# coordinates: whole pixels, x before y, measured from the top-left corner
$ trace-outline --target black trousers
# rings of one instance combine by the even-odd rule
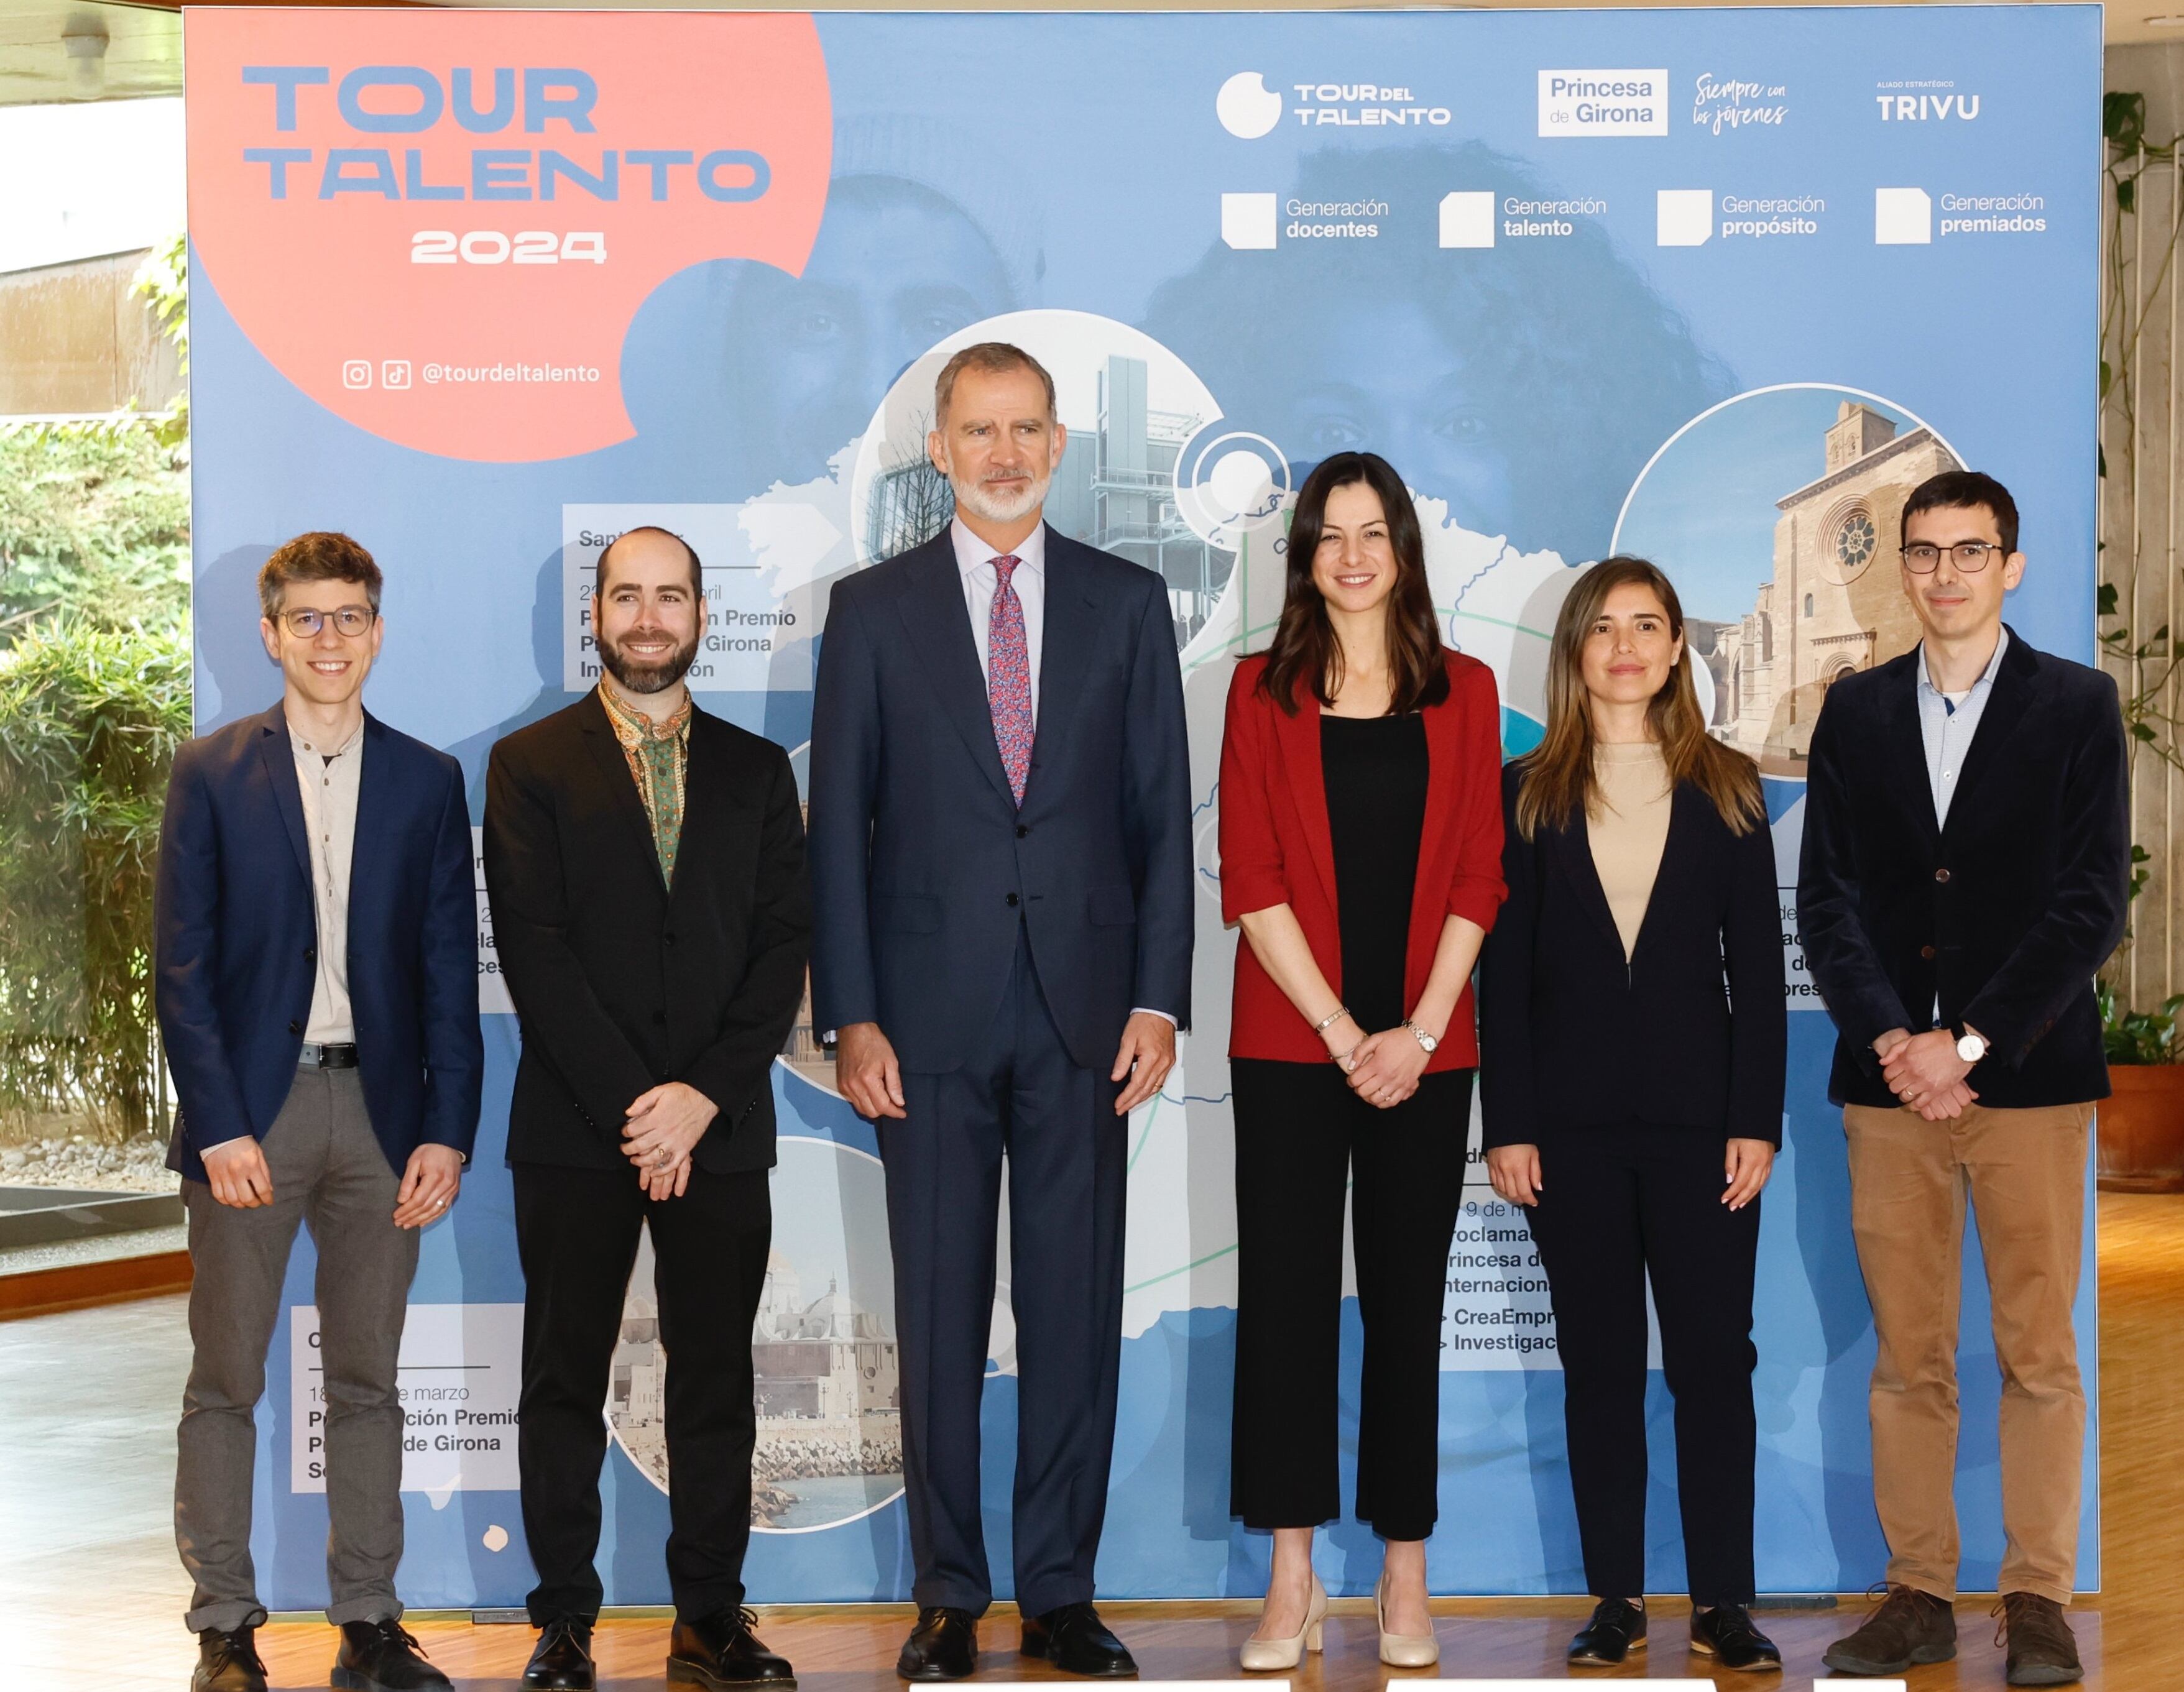
[[[1588,1588],[1596,1597],[1639,1597],[1645,1588],[1646,1280],[1651,1278],[1667,1383],[1673,1396],[1680,1499],[1690,1596],[1699,1605],[1748,1604],[1755,1595],[1752,1546],[1756,1447],[1752,1314],[1760,1203],[1732,1212],[1723,1202],[1724,1144],[1718,1133],[1632,1124],[1613,1129],[1568,1131],[1542,1138],[1541,1192],[1529,1220],[1550,1284],[1564,1376],[1568,1449]]]
[[[1363,1346],[1356,1514],[1387,1540],[1424,1540],[1437,1521],[1440,1336],[1448,1255],[1462,1194],[1474,1071],[1428,1074],[1411,1099],[1384,1111],[1358,1099],[1335,1065],[1232,1059],[1239,1255],[1239,1305],[1232,1445],[1232,1511],[1252,1528],[1317,1526],[1339,1516],[1337,1372],[1346,1186],[1349,1191]]]
[[[694,1167],[684,1195],[655,1203],[645,1199],[632,1167],[614,1172],[516,1162],[512,1166],[518,1250],[526,1283],[518,1454],[524,1523],[538,1582],[526,1600],[534,1625],[560,1617],[596,1617],[604,1590],[593,1563],[601,1527],[599,1479],[608,1439],[603,1409],[641,1224],[651,1227],[661,1344],[666,1353],[664,1416],[671,1475],[671,1531],[665,1556],[677,1614],[694,1620],[743,1601],[742,1567],[749,1534],[755,1420],[751,1335],[770,1251],[772,1217],[768,1172],[714,1174]]]
[[[1091,1600],[1112,1461],[1119,1367],[1127,1125],[1112,1110],[1118,1089],[1105,1069],[1080,1069],[1071,1059],[1041,993],[1028,945],[1021,940],[1009,984],[989,1027],[956,1071],[903,1074],[906,1118],[880,1120],[900,1333],[905,1489],[917,1604],[984,1611],[993,1595],[982,1528],[980,1421],[994,1298],[1000,1185],[1006,1152],[1011,1209],[1010,1298],[1015,1322],[1018,1399],[1012,1532],[1016,1601],[1028,1616]]]

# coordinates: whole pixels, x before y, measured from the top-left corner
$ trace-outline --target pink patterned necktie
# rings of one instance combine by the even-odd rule
[[[1034,721],[1030,673],[1022,608],[1011,578],[1021,560],[1011,554],[994,559],[998,582],[989,618],[988,691],[995,740],[1017,806],[1022,804],[1034,741]]]

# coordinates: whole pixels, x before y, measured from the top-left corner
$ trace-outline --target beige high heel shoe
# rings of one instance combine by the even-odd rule
[[[1399,1635],[1388,1632],[1384,1610],[1384,1574],[1375,1585],[1375,1611],[1379,1633],[1379,1653],[1381,1661],[1391,1667],[1412,1668],[1434,1667],[1440,1658],[1437,1637],[1432,1631],[1424,1635]]]
[[[1315,1572],[1312,1576],[1305,1623],[1295,1636],[1272,1639],[1248,1639],[1240,1650],[1240,1665],[1244,1670],[1256,1672],[1290,1670],[1298,1666],[1306,1650],[1318,1653],[1323,1648],[1323,1624],[1328,1611],[1328,1596]]]

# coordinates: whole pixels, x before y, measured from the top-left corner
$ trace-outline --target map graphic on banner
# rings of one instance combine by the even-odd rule
[[[1793,911],[1805,749],[1829,684],[1916,641],[1897,584],[1897,515],[1918,480],[1958,464],[1992,470],[2018,494],[2031,567],[2008,612],[2020,636],[2073,658],[2091,654],[2098,11],[2067,6],[1685,12],[1016,16],[269,10],[187,16],[198,727],[265,708],[280,687],[257,643],[254,572],[275,543],[303,528],[346,529],[386,568],[387,632],[369,706],[462,761],[477,823],[490,746],[596,684],[588,595],[599,549],[640,521],[682,533],[703,558],[707,627],[690,681],[700,704],[808,757],[812,679],[833,583],[944,526],[951,497],[922,456],[939,365],[973,340],[1012,339],[1050,366],[1070,442],[1046,510],[1056,528],[1158,570],[1167,583],[1190,712],[1199,891],[1195,1001],[1178,1071],[1131,1123],[1122,1402],[1100,1588],[1114,1597],[1257,1593],[1270,1548],[1228,1516],[1227,1447],[1236,1280],[1226,1036],[1234,935],[1220,924],[1216,769],[1230,666],[1268,638],[1284,593],[1288,503],[1312,463],[1352,446],[1384,453],[1413,487],[1443,637],[1495,671],[1510,754],[1540,737],[1548,631],[1579,567],[1618,549],[1655,558],[1678,583],[1708,720],[1766,772],[1792,1011],[1784,1149],[1763,1203],[1757,1322],[1763,1589],[1855,1590],[1880,1576],[1864,1413],[1873,1334],[1851,1240],[1843,1137],[1824,1087],[1833,1032],[1803,963]],[[760,1430],[749,1580],[754,1601],[905,1598],[911,1575],[901,1494],[900,1370],[877,1141],[834,1090],[806,1006],[773,1080],[782,1133],[773,1255],[752,1338]],[[509,1444],[453,1418],[510,1410],[521,1297],[503,1136],[519,1038],[480,882],[479,1003],[488,1047],[486,1115],[460,1204],[426,1236],[404,1359],[412,1416],[404,1598],[417,1606],[513,1604],[531,1583]],[[1439,1592],[1582,1590],[1547,1288],[1523,1221],[1485,1184],[1474,1124],[1469,1179],[1445,1284]],[[601,1571],[614,1604],[662,1600],[668,1472],[649,1256],[632,1281],[611,1375]],[[311,1256],[292,1263],[259,1450],[273,1483],[255,1545],[280,1609],[322,1602],[323,1477],[313,1472]],[[1967,1273],[1959,1488],[1969,1589],[1992,1581],[2002,1546],[1984,1277]],[[1006,1570],[1015,1411],[1014,1332],[1006,1278],[996,1292],[985,1414],[989,1558]],[[1649,1389],[1652,1582],[1681,1578],[1667,1394]],[[1022,103],[1004,169],[961,106],[965,65]],[[1329,1589],[1363,1592],[1379,1567],[1369,1531],[1346,1522],[1322,1539]],[[1345,1497],[1354,1469],[1357,1315],[1345,1289]],[[427,1366],[492,1383],[489,1402],[443,1401]],[[2079,1584],[2099,1583],[2090,1486]],[[2079,1310],[2085,1370],[2093,1371],[2091,1274]]]

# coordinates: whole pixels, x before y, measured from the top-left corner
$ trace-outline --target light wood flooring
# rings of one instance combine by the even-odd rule
[[[173,1553],[170,1512],[175,1411],[188,1354],[181,1298],[167,1297],[0,1323],[0,1611],[10,1625],[3,1688],[177,1692],[187,1685],[194,1645],[179,1624],[187,1591]],[[2184,1198],[2108,1194],[2100,1199],[2103,1491],[2107,1591],[2072,1608],[2090,1687],[2099,1692],[2167,1692],[2184,1686],[2184,1636],[2175,1600],[2184,1570]],[[795,1662],[804,1692],[898,1692],[890,1664],[910,1618],[906,1606],[769,1609],[760,1634]],[[1562,1676],[1561,1649],[1586,1608],[1580,1600],[1437,1600],[1445,1677]],[[1103,1613],[1131,1645],[1147,1678],[1234,1678],[1234,1650],[1255,1622],[1250,1603],[1103,1605]],[[527,1628],[412,1618],[430,1654],[465,1688],[514,1688],[532,1642]],[[1293,1678],[1299,1692],[1362,1692],[1403,1678],[1377,1663],[1369,1604],[1344,1603],[1329,1624],[1326,1651]],[[1760,1617],[1788,1659],[1781,1677],[1721,1674],[1722,1684],[1802,1687],[1822,1671],[1819,1655],[1863,1610],[1852,1598],[1838,1611],[1773,1611]],[[1913,1692],[2002,1687],[2003,1661],[1983,1600],[1959,1606],[1959,1660],[1911,1674]],[[607,1621],[597,1637],[604,1686],[659,1685],[668,1626],[664,1617]],[[269,1627],[259,1638],[277,1687],[325,1686],[335,1637],[322,1623]],[[1590,1672],[1585,1678],[1706,1677],[1705,1661],[1685,1654],[1681,1603],[1657,1602],[1648,1660],[1625,1673]],[[1061,1678],[1015,1656],[1015,1616],[999,1608],[983,1623],[982,1681]]]

